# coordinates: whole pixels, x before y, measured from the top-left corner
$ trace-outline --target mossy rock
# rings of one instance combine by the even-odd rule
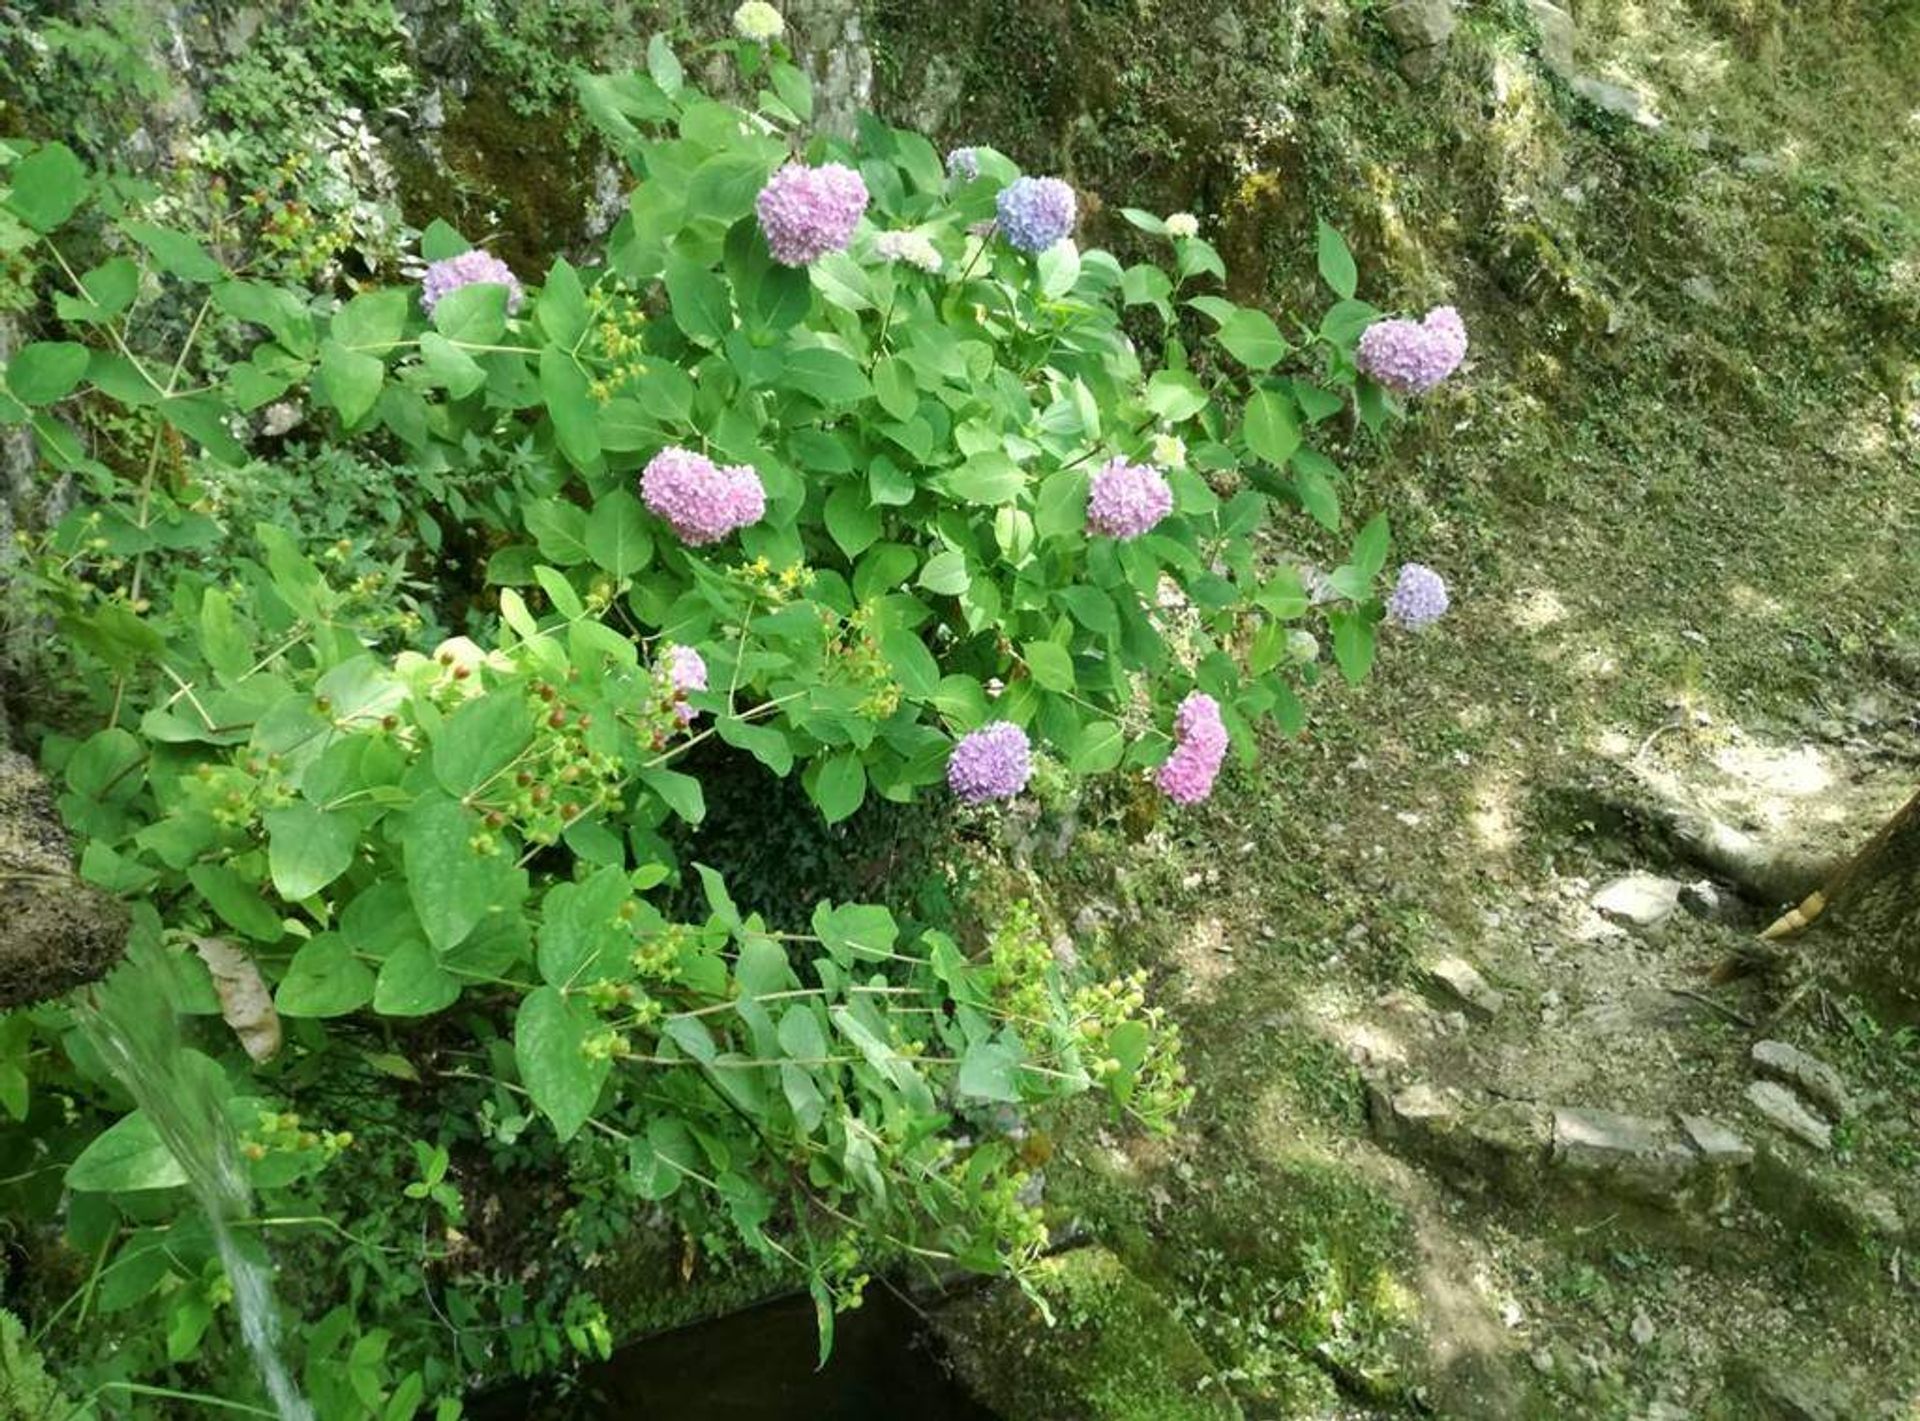
[[[1214,1378],[1216,1368],[1166,1302],[1106,1249],[1086,1247],[1043,1262],[1033,1285],[1055,1317],[1050,1328],[1031,1300],[1013,1285],[996,1285],[943,1307],[935,1318],[958,1371],[983,1401],[1009,1421],[1223,1421],[1243,1414]]]

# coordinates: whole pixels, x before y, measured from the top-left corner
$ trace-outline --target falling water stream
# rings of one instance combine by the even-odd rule
[[[150,959],[97,988],[79,1018],[89,1040],[132,1097],[186,1177],[187,1184],[207,1216],[212,1238],[233,1290],[233,1302],[244,1339],[280,1421],[312,1421],[313,1415],[279,1352],[280,1326],[267,1265],[239,1249],[232,1227],[251,1215],[252,1199],[233,1130],[225,1112],[223,1083],[211,1062],[186,1048],[180,1036],[170,990],[153,990],[152,972],[167,972],[167,963]]]

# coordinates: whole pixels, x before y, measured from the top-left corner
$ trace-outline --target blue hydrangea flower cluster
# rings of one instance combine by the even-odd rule
[[[1010,244],[1024,251],[1038,253],[1051,247],[1071,233],[1077,218],[1077,202],[1072,186],[1057,178],[1021,177],[999,192],[996,205],[999,224]]]
[[[775,173],[755,199],[759,221],[775,260],[786,266],[805,266],[832,252],[845,249],[870,200],[867,187],[858,173],[843,164],[829,163],[815,168],[792,162]]]
[[[950,754],[947,770],[948,785],[959,799],[972,805],[1016,797],[1025,787],[1032,773],[1031,745],[1025,730],[1009,721],[992,722],[962,737]]]
[[[946,168],[950,177],[962,181],[973,181],[979,177],[978,151],[971,145],[953,148],[948,154],[946,160]]]
[[[749,466],[720,467],[704,456],[680,447],[669,447],[658,452],[642,472],[641,497],[647,507],[667,522],[682,541],[692,547],[715,543],[737,529],[757,522],[765,512],[765,492],[757,473]]]
[[[505,262],[488,252],[475,248],[451,257],[433,262],[427,266],[421,281],[421,302],[423,310],[430,316],[438,302],[457,289],[476,284],[498,284],[508,289],[507,310],[512,313],[518,310],[524,299],[523,287]]]
[[[1459,366],[1467,352],[1467,333],[1455,307],[1435,307],[1420,323],[1399,317],[1375,322],[1361,336],[1354,355],[1357,368],[1391,390],[1402,395],[1422,395],[1437,386]]]
[[[1090,531],[1123,540],[1135,538],[1150,530],[1173,510],[1174,498],[1168,482],[1153,466],[1130,464],[1123,458],[1114,458],[1092,475],[1086,519]]]
[[[1418,631],[1432,624],[1445,614],[1451,604],[1443,578],[1428,566],[1410,562],[1401,567],[1395,585],[1386,602],[1386,617],[1391,624],[1410,630]]]

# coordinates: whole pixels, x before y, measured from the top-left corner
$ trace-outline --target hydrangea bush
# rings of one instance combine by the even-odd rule
[[[810,933],[779,932],[738,907],[718,874],[677,860],[663,828],[705,815],[686,750],[716,743],[802,784],[829,823],[869,801],[932,797],[979,814],[1049,783],[1114,774],[1178,812],[1211,796],[1231,748],[1250,758],[1261,720],[1297,729],[1323,630],[1346,677],[1366,675],[1380,625],[1426,626],[1447,603],[1436,574],[1410,563],[1383,601],[1389,530],[1375,516],[1309,596],[1289,525],[1341,532],[1340,479],[1322,433],[1347,410],[1378,430],[1398,393],[1430,389],[1465,353],[1457,318],[1395,323],[1358,299],[1352,255],[1323,224],[1317,254],[1330,309],[1285,320],[1222,296],[1223,265],[1190,216],[1121,211],[1150,251],[1131,265],[1080,240],[1075,192],[978,144],[941,157],[923,137],[864,118],[854,143],[807,137],[811,98],[768,5],[737,13],[739,67],[768,85],[749,110],[699,94],[658,39],[647,72],[582,79],[584,104],[631,170],[630,207],[594,263],[515,273],[441,223],[422,234],[423,278],[332,299],[252,281],[196,237],[82,203],[89,180],[60,144],[38,145],[10,166],[0,244],[44,264],[68,332],[17,351],[0,386],[0,422],[30,429],[44,461],[88,490],[31,564],[32,613],[58,623],[90,731],[45,742],[91,880],[137,900],[135,973],[159,974],[235,1081],[256,1069],[222,1028],[201,942],[238,944],[314,1072],[362,1061],[463,1095],[485,1148],[517,1160],[534,1130],[579,1186],[633,1213],[649,1203],[806,1281],[827,1325],[877,1258],[1019,1273],[1046,1240],[1026,1163],[1006,1125],[1088,1090],[1153,1129],[1184,1103],[1174,1034],[1133,982],[1088,981],[1018,908],[981,944],[868,904],[810,904]],[[236,462],[284,406],[340,444],[388,452],[430,489],[415,515],[488,550],[464,634],[423,649],[385,587],[330,576],[325,552],[263,525],[244,560],[202,563],[225,533],[194,503],[194,461]],[[57,1148],[69,1188],[139,1223],[168,1175],[137,1112]],[[0,1066],[92,1121],[113,1119],[112,1089],[52,1008],[0,1024]],[[453,1362],[427,1326],[322,1411],[356,1416],[371,1386],[391,1417],[502,1362],[489,1343]],[[281,1212],[306,1213],[354,1148],[340,1131],[275,1126],[246,1136],[256,1184]],[[140,432],[139,457],[108,464],[62,418],[104,408]],[[280,1120],[303,1086],[276,1066],[233,1093]],[[419,1206],[459,1213],[443,1149],[423,1143]],[[705,920],[669,921],[655,892],[679,875],[701,882]],[[208,1256],[182,1244],[154,1306],[178,1310]],[[319,1330],[306,1357],[309,1386],[336,1395],[329,1356],[351,1329]],[[577,1293],[564,1301],[569,1346],[595,1351],[606,1335]],[[405,1043],[427,1023],[469,1046],[416,1064]],[[133,314],[180,337],[179,350],[139,349]]]

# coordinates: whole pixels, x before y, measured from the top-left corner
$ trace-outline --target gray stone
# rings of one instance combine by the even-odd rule
[[[1400,66],[1408,78],[1417,80],[1429,77],[1439,69],[1456,23],[1453,0],[1396,0],[1383,13],[1384,22],[1397,43],[1401,55]]]
[[[1504,995],[1489,984],[1471,963],[1457,956],[1449,956],[1430,964],[1426,969],[1426,976],[1430,984],[1443,994],[1483,1019],[1490,1019],[1499,1013],[1505,1003]]]
[[[1649,106],[1646,97],[1639,91],[1629,86],[1607,82],[1590,76],[1578,75],[1569,80],[1572,89],[1597,107],[1646,127],[1655,128],[1661,123]]]
[[[1575,25],[1571,15],[1564,9],[1548,0],[1527,0],[1527,7],[1540,34],[1540,58],[1550,71],[1567,78],[1573,74]]]
[[[1751,1058],[1755,1073],[1792,1087],[1836,1120],[1845,1118],[1852,1110],[1850,1095],[1840,1074],[1826,1063],[1787,1043],[1764,1039],[1752,1047]]]
[[[1678,1118],[1684,1134],[1705,1163],[1716,1166],[1735,1167],[1749,1164],[1755,1155],[1752,1146],[1732,1128],[1712,1118],[1698,1115],[1681,1114]]]
[[[1625,926],[1645,929],[1658,926],[1671,916],[1678,905],[1682,886],[1679,882],[1652,874],[1637,872],[1617,878],[1604,885],[1593,897],[1592,905],[1602,916]]]
[[[1655,1326],[1651,1319],[1643,1310],[1636,1313],[1630,1325],[1629,1333],[1635,1344],[1643,1347],[1650,1343],[1656,1334]]]
[[[1665,1121],[1601,1110],[1561,1107],[1553,1112],[1551,1158],[1560,1169],[1571,1174],[1591,1177],[1619,1191],[1669,1203],[1700,1164],[1699,1156],[1680,1140]]]
[[[1746,1099],[1770,1124],[1817,1150],[1825,1151],[1831,1148],[1831,1131],[1829,1126],[1805,1107],[1797,1096],[1785,1087],[1773,1081],[1755,1081],[1746,1090]]]

